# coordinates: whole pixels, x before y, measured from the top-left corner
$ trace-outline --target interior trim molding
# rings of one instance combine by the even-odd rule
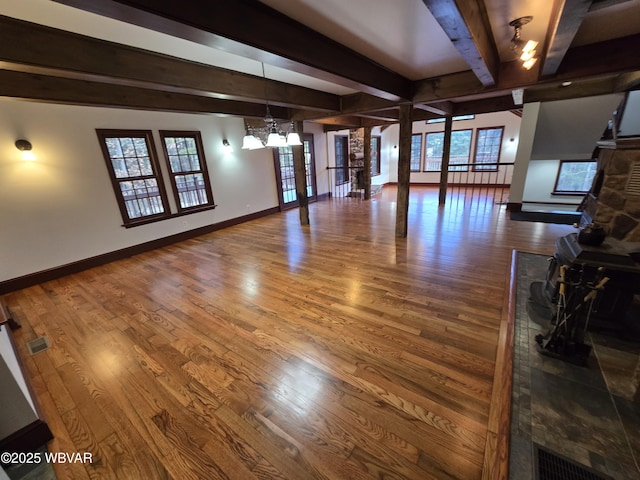
[[[280,212],[277,206],[268,209],[187,231],[110,252],[80,260],[56,267],[0,282],[0,294],[4,294],[42,283],[108,263],[169,245],[246,222]]]
[[[516,296],[517,280],[517,263],[518,251],[514,249],[512,253],[509,274],[507,278],[498,338],[494,376],[489,413],[487,435],[485,447],[482,474],[482,480],[507,480],[509,471],[509,452],[511,401],[515,324]]]

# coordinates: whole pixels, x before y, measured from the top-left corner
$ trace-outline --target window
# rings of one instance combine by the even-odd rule
[[[441,170],[441,162],[443,154],[444,132],[436,132],[434,133],[427,133],[426,138],[425,159],[424,170],[427,172],[437,172]]]
[[[411,149],[410,172],[420,172],[421,161],[422,139],[422,134],[413,134],[411,141]]]
[[[503,132],[503,127],[497,127],[493,128],[481,128],[477,129],[476,144],[473,171],[497,171],[498,167],[497,163],[499,162]],[[481,165],[483,164],[496,164],[494,165]]]
[[[591,160],[587,161],[567,161],[561,160],[560,163],[553,193],[560,194],[584,194],[589,191],[596,173],[596,162]]]
[[[451,135],[451,141],[449,165],[449,171],[468,171],[467,165],[455,166],[457,164],[467,164],[469,160],[472,130],[461,130],[453,131]],[[434,132],[426,134],[425,163],[425,171],[434,172],[440,171],[442,162],[444,139],[444,132]]]
[[[101,146],[125,226],[130,226],[165,217],[169,215],[167,199],[158,164],[151,131],[96,130]]]
[[[381,171],[381,154],[380,156],[381,148],[381,136],[371,136],[371,176],[375,176],[380,175]]]
[[[345,184],[349,178],[349,172],[348,149],[349,141],[347,136],[335,136],[335,152],[336,174],[336,185]]]
[[[452,121],[468,120],[473,120],[476,116],[472,114],[473,115],[466,115],[454,116],[452,117]],[[425,122],[428,124],[441,123],[445,123],[445,118],[436,118],[434,119],[430,119]]]
[[[178,210],[181,212],[213,206],[213,197],[209,181],[201,138],[199,132],[182,132],[160,131],[163,146],[171,179],[172,188],[176,199]]]

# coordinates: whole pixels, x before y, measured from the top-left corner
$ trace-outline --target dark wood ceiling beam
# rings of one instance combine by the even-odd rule
[[[488,86],[496,84],[498,72],[499,58],[488,19],[484,3],[476,0],[423,0],[423,2],[431,12],[452,42],[457,50],[483,85]]]
[[[610,76],[573,83],[569,86],[563,87],[561,83],[535,87],[527,88],[524,93],[524,100],[526,103],[537,102],[545,102],[604,95],[622,91],[617,84],[617,80],[618,76]]]
[[[450,115],[453,111],[453,103],[446,101],[444,102],[439,102],[428,104],[414,104],[414,109],[419,109],[423,110],[442,116]]]
[[[630,72],[640,70],[640,55],[631,53],[640,51],[640,34],[610,40],[594,44],[571,48],[567,53],[556,75],[556,79],[571,80],[579,78],[606,74]]]
[[[555,0],[552,13],[546,40],[546,49],[543,61],[543,66],[541,72],[542,76],[554,75],[557,71],[573,40],[577,32],[592,4],[592,0]]]
[[[483,99],[467,101],[454,104],[452,114],[453,116],[464,115],[474,115],[512,110],[516,107],[513,102],[511,94]]]
[[[317,109],[325,112],[339,110],[340,98],[336,95],[211,66],[200,64],[84,36],[7,17],[0,15],[0,61],[5,69],[63,77],[165,90],[196,95],[212,96],[217,98],[264,102],[265,93],[271,104]]]
[[[462,101],[465,97],[496,96],[509,93],[513,89],[556,84],[563,81],[576,81],[622,73],[640,71],[640,56],[628,54],[640,50],[640,34],[628,37],[572,48],[567,53],[555,76],[539,78],[538,63],[529,71],[522,68],[519,60],[500,64],[499,83],[490,87],[484,87],[471,71],[462,72],[431,79],[420,80],[415,83],[414,103],[428,103],[445,100]]]
[[[55,103],[108,107],[129,108],[162,111],[212,113],[218,113],[246,117],[263,118],[266,108],[261,104],[236,101],[191,95],[120,85],[109,84],[57,77],[51,77],[29,73],[0,70],[0,91],[2,96]],[[289,109],[273,105],[271,112],[274,118],[288,119],[290,115]]]
[[[391,100],[405,100],[411,97],[411,81],[388,69],[256,0],[231,1],[225,0],[182,0],[178,2],[160,2],[156,0],[93,0],[89,2],[82,0],[55,0],[61,3],[229,52],[352,88]]]
[[[341,97],[341,106],[340,111],[347,114],[358,113],[377,110],[392,109],[396,109],[398,105],[397,102],[387,100],[364,93],[359,93],[355,94],[347,95]]]

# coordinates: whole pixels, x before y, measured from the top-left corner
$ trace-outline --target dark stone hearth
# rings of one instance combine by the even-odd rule
[[[518,253],[517,284],[512,396],[509,474],[510,480],[532,480],[536,478],[533,443],[616,480],[634,480],[640,478],[640,471],[637,466],[640,459],[640,394],[637,366],[640,359],[640,343],[631,342],[627,337],[618,338],[588,332],[588,342],[594,346],[587,367],[579,367],[560,360],[541,355],[536,351],[534,338],[536,334],[546,331],[547,327],[531,321],[526,312],[528,300],[537,294],[530,287],[531,283],[544,279],[549,265],[546,256]]]

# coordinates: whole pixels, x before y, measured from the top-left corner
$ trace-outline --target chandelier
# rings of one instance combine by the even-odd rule
[[[536,53],[536,49],[538,42],[531,40],[525,42],[521,37],[521,33],[522,27],[530,22],[534,18],[531,16],[526,16],[515,19],[508,24],[513,27],[515,31],[512,39],[511,40],[511,49],[518,54],[523,63],[522,66],[527,70],[531,69],[537,61]]]
[[[289,128],[286,132],[279,123],[274,120],[270,113],[268,105],[267,106],[267,111],[264,119],[265,127],[255,127],[245,123],[245,135],[243,139],[242,149],[248,149],[253,150],[267,147],[272,148],[303,145],[297,132],[293,121],[290,122]]]
[[[277,121],[273,117],[270,112],[268,99],[266,91],[266,78],[264,68],[264,63],[262,63],[262,70],[265,87],[265,93],[266,113],[264,119],[265,127],[259,127],[251,126],[245,123],[245,134],[243,141],[242,149],[248,149],[252,150],[266,147],[273,148],[302,145],[299,134],[297,132],[293,121],[290,122],[289,128],[286,132]]]

